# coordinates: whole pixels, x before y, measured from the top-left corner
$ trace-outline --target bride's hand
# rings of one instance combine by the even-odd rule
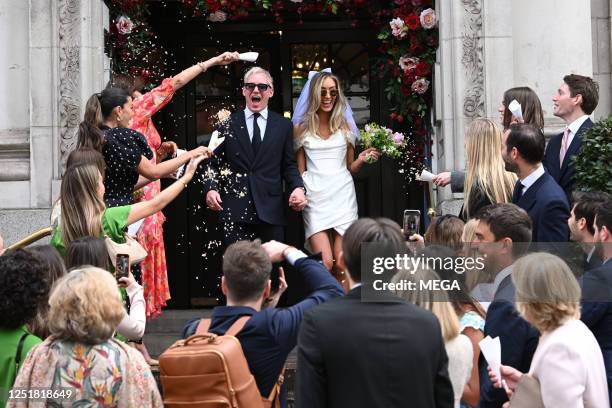
[[[371,163],[369,164],[376,162],[379,158],[381,153],[374,148],[372,147],[363,151],[359,154],[358,159],[366,163]]]

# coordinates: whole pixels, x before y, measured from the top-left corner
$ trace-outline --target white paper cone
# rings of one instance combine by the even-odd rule
[[[515,99],[510,102],[508,108],[513,115],[514,116],[519,120],[519,122],[523,123],[524,121],[522,113],[522,108],[519,102]]]
[[[175,173],[176,177],[179,178],[183,175],[186,168],[186,164],[184,164],[178,168]],[[176,157],[178,157],[185,153],[187,151],[182,149],[177,149],[176,152]]]
[[[223,143],[224,139],[224,137],[219,138],[219,133],[215,130],[212,134],[208,146],[208,148],[214,151],[217,147]]]
[[[436,176],[436,175],[424,169],[420,175],[419,178],[419,180],[427,182],[432,182],[434,177]]]
[[[501,379],[501,346],[499,337],[491,338],[489,335],[479,342],[480,349],[488,364],[491,368],[494,373]]]
[[[245,61],[251,62],[255,62],[257,59],[259,55],[259,53],[257,52],[247,52],[239,54],[239,59]]]

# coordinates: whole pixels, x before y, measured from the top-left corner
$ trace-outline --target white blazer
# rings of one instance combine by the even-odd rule
[[[580,320],[573,319],[566,322],[556,329],[542,335],[532,360],[529,374],[539,380],[544,404],[549,407],[577,408],[579,407],[610,408],[605,367],[600,347],[593,334]]]

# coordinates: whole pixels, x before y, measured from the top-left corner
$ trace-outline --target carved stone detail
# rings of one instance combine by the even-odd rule
[[[58,0],[59,32],[59,61],[60,65],[59,76],[59,106],[60,128],[60,152],[61,158],[60,166],[63,168],[69,152],[73,150],[76,140],[75,135],[80,119],[80,110],[81,102],[79,94],[79,68],[80,52],[79,48],[80,28],[80,0]]]
[[[463,110],[465,117],[470,118],[484,117],[485,113],[484,64],[482,34],[482,0],[463,0],[465,16],[465,27],[462,40],[463,48],[463,55],[461,60],[466,72],[468,86],[465,92]]]

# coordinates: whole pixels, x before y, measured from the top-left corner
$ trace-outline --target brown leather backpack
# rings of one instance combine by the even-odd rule
[[[280,407],[279,394],[283,378],[282,372],[267,399],[261,396],[254,378],[250,371],[240,343],[236,337],[251,316],[243,316],[236,321],[222,337],[208,331],[211,319],[201,319],[195,334],[184,340],[177,341],[159,357],[160,376],[163,387],[163,397],[165,407],[215,408],[219,407],[246,408],[259,408]]]

